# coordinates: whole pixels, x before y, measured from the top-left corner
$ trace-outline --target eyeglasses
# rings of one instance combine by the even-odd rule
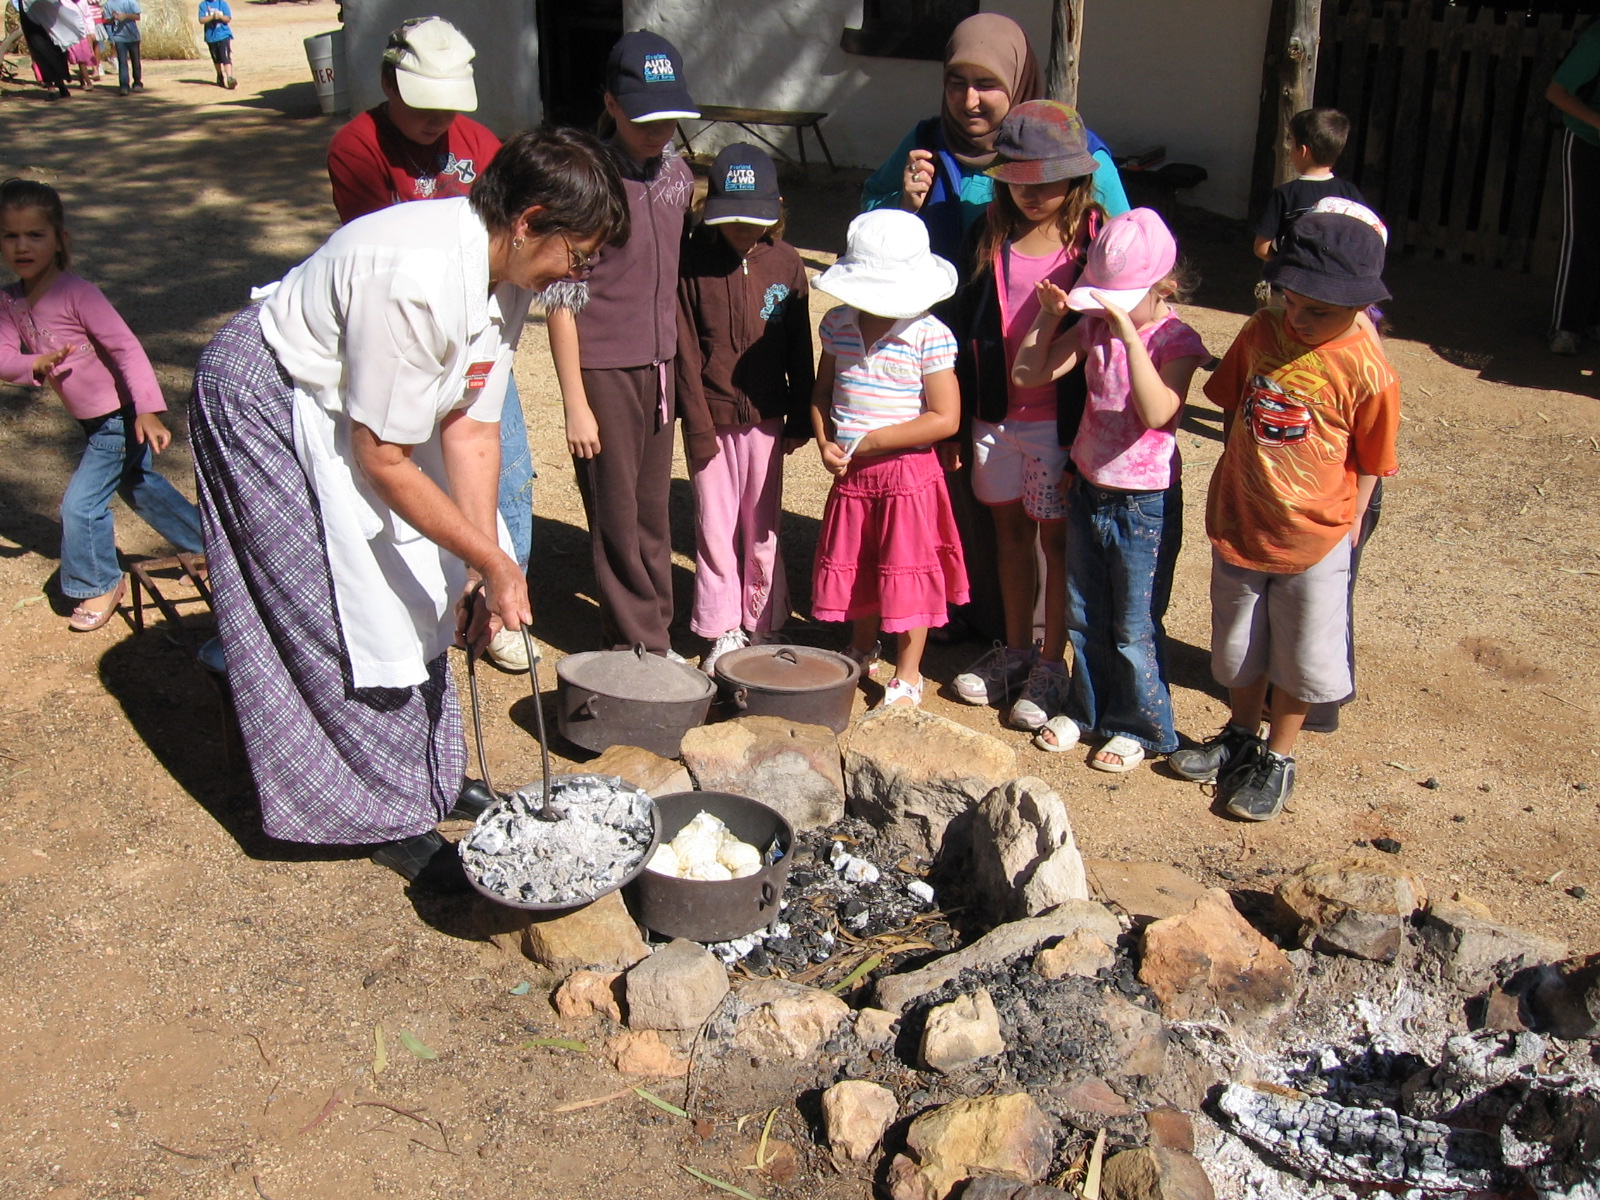
[[[591,255],[573,246],[565,237],[563,241],[567,252],[569,265],[568,276],[581,280],[589,278],[595,266],[595,260]]]

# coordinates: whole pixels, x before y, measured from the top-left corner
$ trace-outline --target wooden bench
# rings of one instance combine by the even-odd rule
[[[777,144],[750,126],[795,128],[799,151],[799,165],[806,167],[805,130],[812,131],[831,170],[836,169],[819,124],[829,114],[822,112],[791,111],[701,104],[699,108],[701,121],[707,123],[700,132],[711,125],[721,123],[734,124],[766,146],[786,161],[794,162]],[[679,121],[678,133],[686,148],[693,152],[692,141]]]

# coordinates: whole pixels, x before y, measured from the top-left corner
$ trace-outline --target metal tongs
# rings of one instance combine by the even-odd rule
[[[527,624],[520,628],[529,662],[529,673],[541,762],[543,791],[541,806],[534,815],[540,820],[555,821],[562,819],[563,814],[553,807],[552,778],[538,674],[539,655],[533,643]],[[503,798],[491,781],[481,723],[481,710],[476,672],[477,655],[469,642],[466,648],[474,735],[479,763],[485,787],[498,799]],[[467,594],[467,627],[471,627],[474,606],[482,599],[482,581],[474,584]]]

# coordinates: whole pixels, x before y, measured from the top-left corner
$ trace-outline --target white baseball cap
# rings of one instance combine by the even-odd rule
[[[415,108],[473,113],[478,107],[472,64],[475,54],[472,44],[451,24],[437,15],[409,20],[391,33],[382,61],[394,67],[396,86],[404,103]]]

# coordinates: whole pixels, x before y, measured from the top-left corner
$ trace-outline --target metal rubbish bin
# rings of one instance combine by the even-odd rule
[[[348,112],[350,108],[349,94],[345,76],[346,65],[345,32],[342,28],[304,39],[304,43],[321,111],[325,116]]]

